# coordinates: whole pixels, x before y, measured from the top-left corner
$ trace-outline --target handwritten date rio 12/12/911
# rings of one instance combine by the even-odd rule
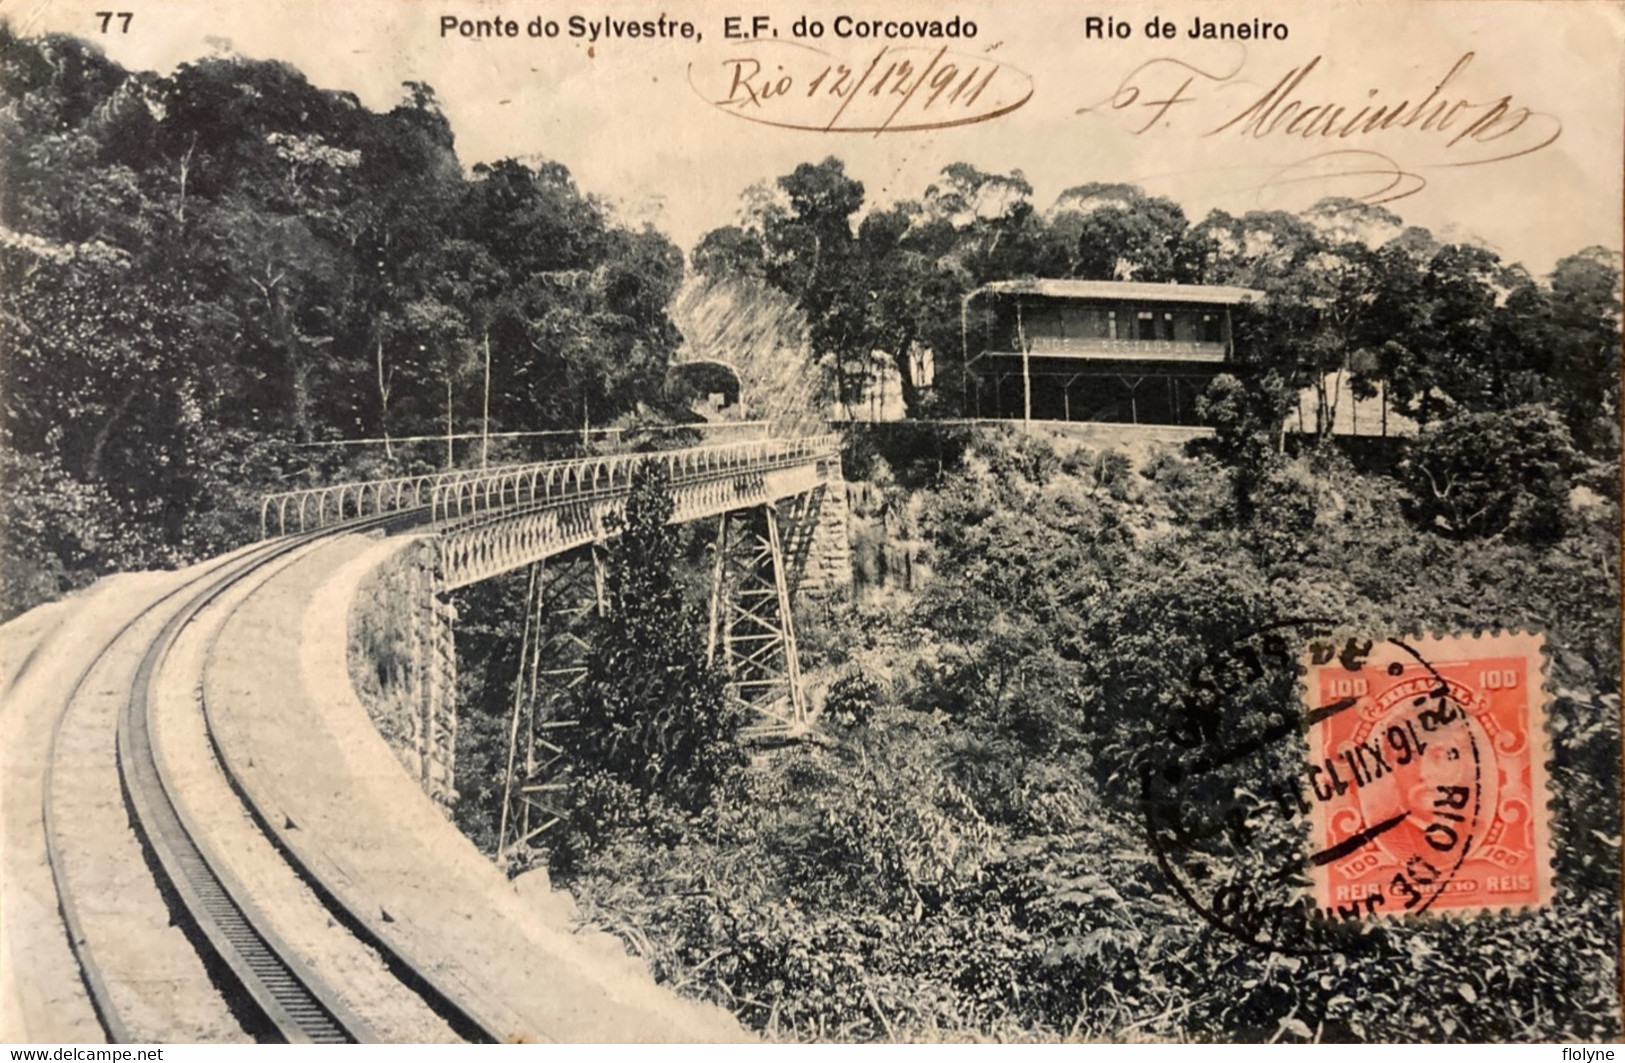
[[[944,46],[886,45],[849,55],[796,43],[765,40],[713,64],[690,64],[689,81],[700,96],[726,114],[762,124],[803,130],[882,133],[949,127],[985,121],[1017,110],[1033,96],[1033,80],[1019,68],[987,58],[956,53]]]

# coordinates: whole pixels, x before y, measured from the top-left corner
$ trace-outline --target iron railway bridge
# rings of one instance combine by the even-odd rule
[[[260,520],[264,537],[296,534],[394,514],[415,515],[402,540],[420,548],[403,552],[391,575],[408,642],[415,647],[412,711],[413,761],[428,794],[445,803],[454,793],[456,724],[453,624],[443,598],[450,591],[515,570],[528,569],[525,625],[512,706],[499,858],[505,860],[533,843],[560,819],[554,797],[568,785],[559,731],[573,724],[563,709],[584,674],[581,628],[589,616],[604,609],[603,552],[640,462],[652,461],[663,467],[674,504],[673,522],[715,522],[707,652],[730,676],[730,695],[749,705],[759,721],[746,732],[755,738],[803,733],[810,723],[791,614],[815,538],[836,537],[844,550],[844,520],[826,510],[826,495],[840,476],[837,436],[819,436],[792,440],[764,440],[342,484],[276,494],[264,498]]]
[[[567,780],[559,733],[570,726],[567,692],[582,678],[582,621],[603,607],[603,558],[641,461],[659,462],[670,480],[675,522],[706,522],[712,536],[709,655],[731,675],[731,694],[756,712],[758,733],[795,735],[813,722],[800,677],[791,607],[807,580],[814,539],[846,541],[835,437],[747,442],[335,485],[268,496],[262,505],[262,541],[183,571],[114,579],[36,621],[34,648],[0,677],[8,708],[0,726],[13,755],[0,787],[10,818],[1,852],[0,941],[0,1029],[33,1041],[289,1040],[725,1040],[745,1037],[731,1016],[672,994],[582,943],[547,890],[526,894],[480,854],[443,813],[456,788],[455,616],[450,591],[524,569],[529,599],[511,709],[499,858],[519,855],[557,821],[553,798]],[[388,668],[364,659],[372,646],[394,654]]]

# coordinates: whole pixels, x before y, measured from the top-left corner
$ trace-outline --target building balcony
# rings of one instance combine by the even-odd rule
[[[1037,357],[1118,360],[1138,360],[1219,363],[1226,361],[1228,347],[1225,343],[1182,340],[1150,340],[1035,336],[1029,338],[1029,354]],[[1021,351],[987,352],[1019,356]]]

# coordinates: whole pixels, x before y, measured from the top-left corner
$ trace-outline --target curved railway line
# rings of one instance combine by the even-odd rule
[[[138,576],[42,635],[5,679],[7,695],[23,709],[4,720],[32,749],[7,792],[7,830],[27,830],[30,841],[6,858],[13,900],[0,911],[12,931],[55,907],[67,942],[41,928],[0,953],[0,990],[45,1006],[41,1025],[121,1042],[273,1040],[354,1044],[384,1039],[500,1041],[511,1035],[733,1039],[742,1033],[730,1016],[634,987],[614,956],[565,942],[562,929],[514,902],[514,888],[442,817],[401,813],[422,792],[367,757],[390,757],[387,747],[360,739],[363,777],[376,780],[364,794],[348,792],[350,748],[333,745],[335,734],[377,737],[343,675],[343,623],[317,622],[325,635],[305,643],[297,617],[342,616],[341,598],[327,592],[326,560],[378,554],[344,536],[422,528],[439,535],[605,504],[629,488],[637,454],[293,492],[265,501],[262,531],[285,532],[172,577]],[[822,437],[663,452],[674,486],[697,494],[701,517],[738,504],[774,504],[762,477],[829,458],[834,442]],[[307,761],[286,759],[294,748],[319,758],[331,786],[314,805],[297,792]],[[335,808],[350,810],[344,824],[390,825],[387,845],[335,825]],[[349,701],[336,720],[316,714],[340,686]],[[327,744],[300,747],[295,717]],[[303,832],[284,808],[290,804],[320,824]],[[264,743],[276,747],[276,769],[255,766]],[[271,631],[275,651],[241,642]],[[321,688],[285,681],[320,673]],[[340,648],[307,659],[303,645]],[[38,785],[39,803],[18,796]]]
[[[78,675],[52,729],[42,812],[48,857],[64,924],[94,1010],[110,1041],[142,1040],[123,1016],[81,912],[81,899],[64,855],[63,822],[56,806],[54,780],[63,728],[73,705],[118,646],[142,625],[163,620],[163,626],[142,652],[117,723],[117,769],[129,815],[178,923],[191,941],[213,953],[203,958],[231,1007],[249,1012],[243,1025],[260,1036],[293,1042],[338,1043],[377,1041],[380,1036],[284,941],[225,862],[219,859],[176,797],[189,781],[166,769],[155,747],[151,719],[159,678],[181,633],[228,591],[242,587],[323,538],[410,521],[415,513],[397,512],[260,544],[215,565],[165,594],[119,627]],[[465,1040],[495,1041],[501,1038],[404,956],[391,949],[363,915],[348,908],[292,859],[289,864],[330,910],[334,919],[380,955],[392,974]],[[265,837],[285,859],[291,858],[230,772],[230,761],[215,744],[216,765]]]

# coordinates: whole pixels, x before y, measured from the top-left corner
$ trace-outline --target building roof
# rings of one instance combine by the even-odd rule
[[[1259,290],[1230,286],[1037,278],[990,282],[977,290],[1003,294],[1022,294],[1061,299],[1090,299],[1132,301],[1145,300],[1221,305],[1235,305],[1261,300],[1265,294]]]

